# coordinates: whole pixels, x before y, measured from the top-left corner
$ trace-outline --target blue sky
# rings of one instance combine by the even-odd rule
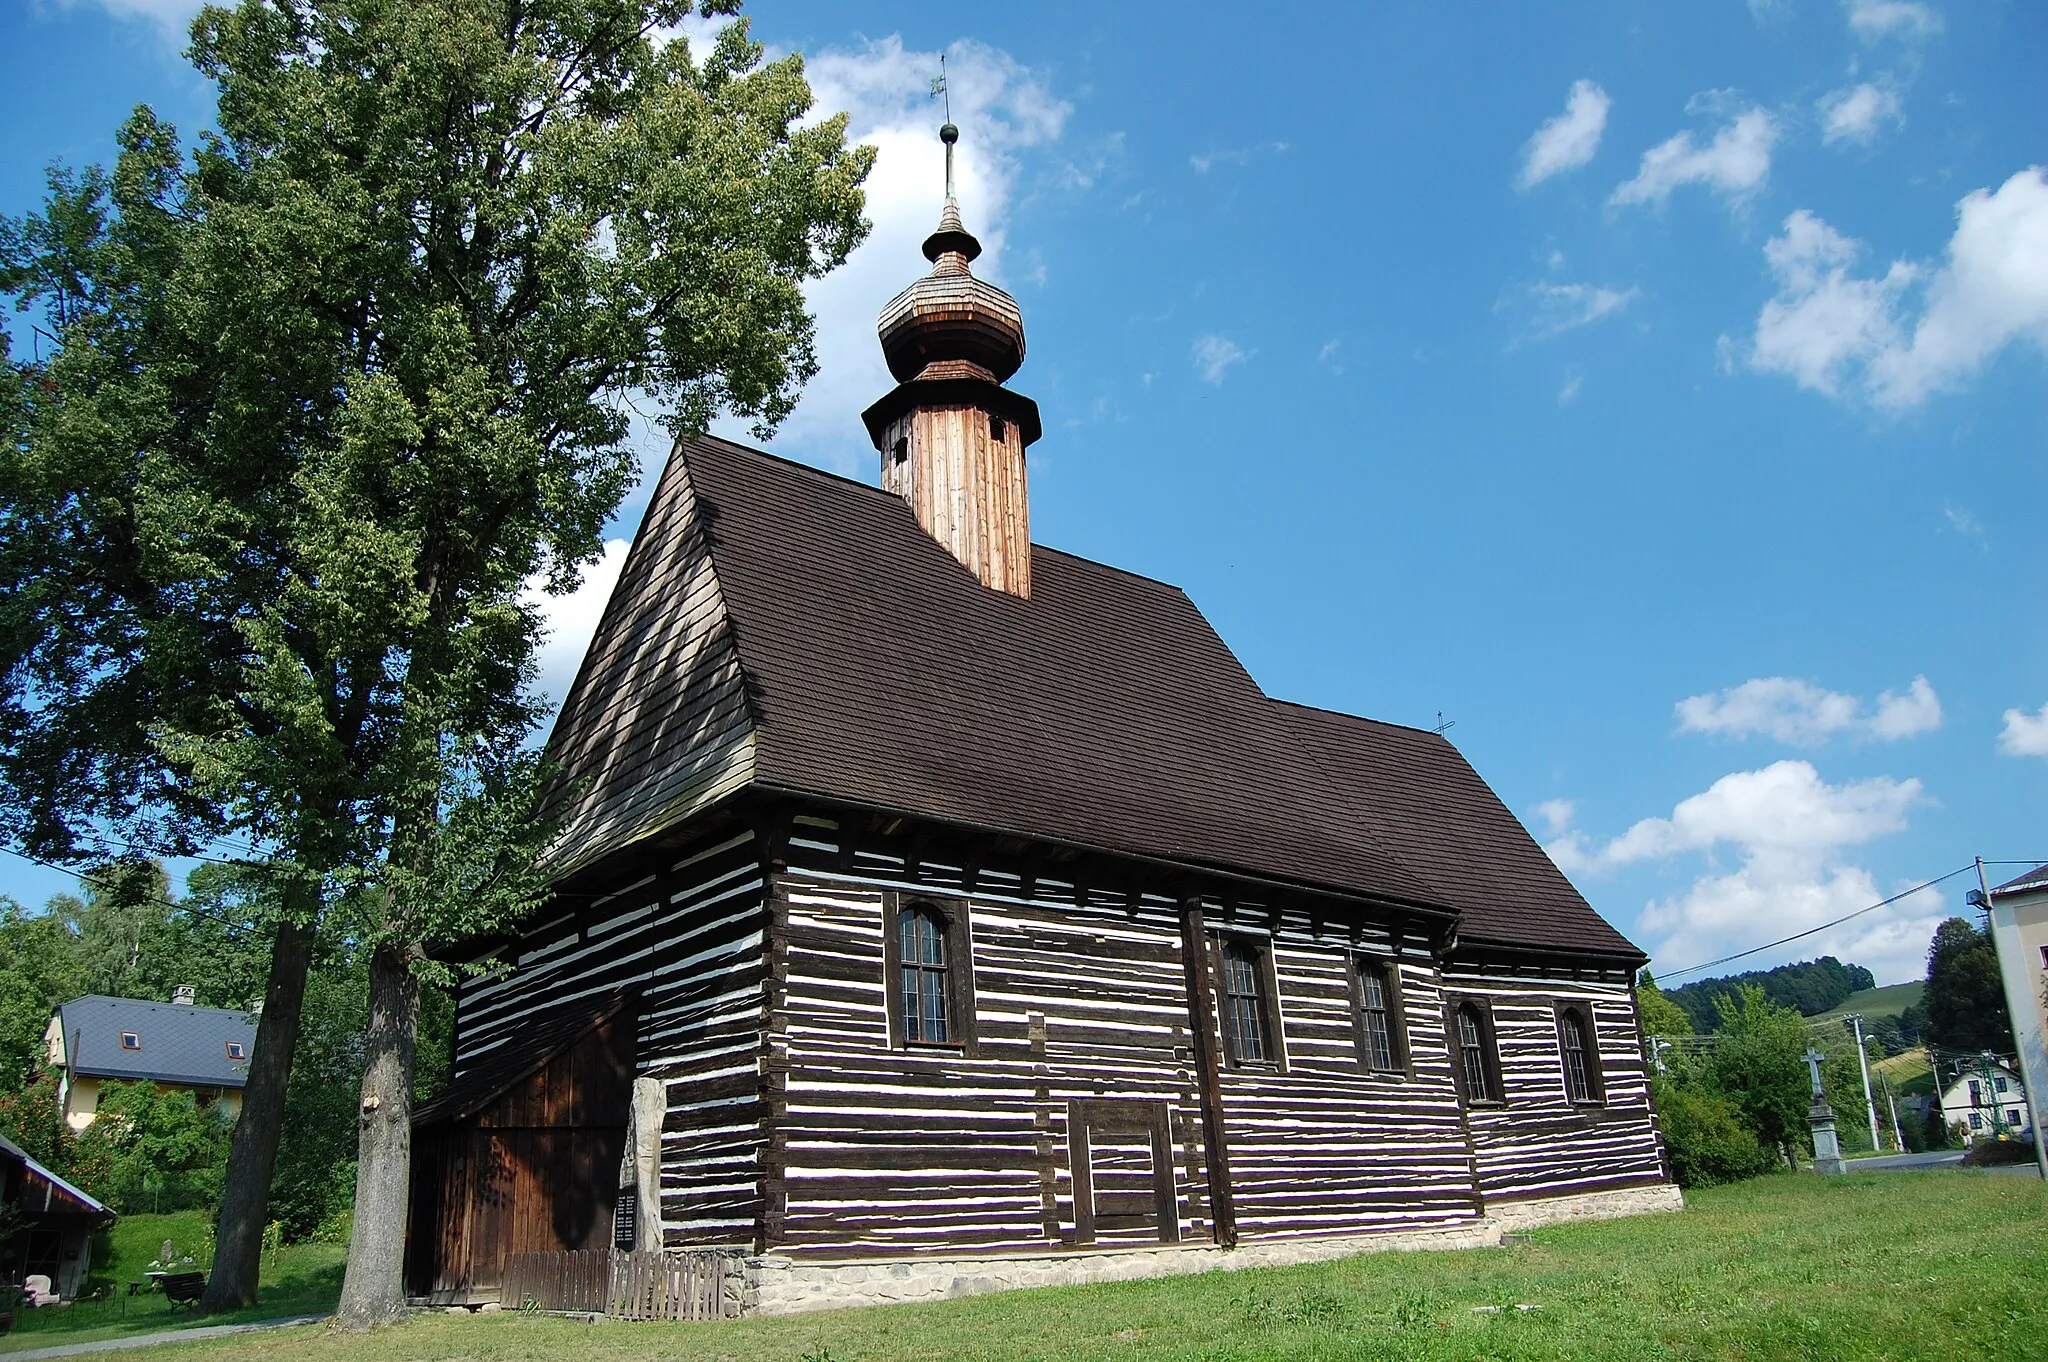
[[[819,97],[879,148],[869,245],[814,293],[824,370],[773,448],[854,476],[875,475],[857,412],[888,386],[872,331],[879,305],[925,266],[915,247],[937,214],[940,170],[926,82],[949,53],[965,216],[991,249],[977,267],[1019,296],[1031,353],[1012,385],[1039,400],[1047,427],[1031,462],[1035,538],[1184,586],[1271,694],[1427,727],[1446,717],[1455,740],[1600,909],[1670,970],[1817,925],[1970,861],[2048,858],[2048,663],[2040,518],[2048,487],[2048,105],[2039,92],[2048,10],[2024,3],[1760,0],[1701,5],[1351,6],[1196,12],[1185,6],[769,4],[752,8],[756,36],[808,56]],[[206,121],[209,92],[175,56],[190,0],[30,0],[0,13],[0,213],[32,207],[46,161],[105,158],[123,112],[143,100],[189,128]],[[1933,921],[1962,907],[1962,878],[1752,963],[1833,951],[1891,980],[1917,976]],[[548,678],[562,684],[608,580],[602,564],[580,597],[560,603]],[[62,879],[9,862],[0,889],[36,903]],[[628,538],[644,503],[636,494],[614,529]]]

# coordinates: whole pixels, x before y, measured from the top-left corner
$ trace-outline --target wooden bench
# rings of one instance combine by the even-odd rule
[[[206,1276],[204,1272],[193,1271],[167,1274],[162,1280],[162,1288],[173,1309],[184,1306],[195,1310],[205,1290]]]

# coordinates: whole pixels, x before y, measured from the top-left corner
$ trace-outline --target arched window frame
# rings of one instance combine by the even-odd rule
[[[1361,1069],[1382,1077],[1412,1077],[1412,1065],[1408,1044],[1398,961],[1369,955],[1352,955],[1350,983],[1354,1018],[1354,1041]],[[1377,1036],[1380,1024],[1384,1025],[1384,1054]],[[1375,983],[1380,1006],[1374,1007]]]
[[[1445,1000],[1446,1043],[1454,1080],[1461,1098],[1468,1107],[1496,1107],[1505,1105],[1499,1062],[1498,1045],[1490,1003],[1482,997],[1452,995]],[[1469,1044],[1462,1022],[1469,1017],[1476,1032],[1477,1047]],[[1476,1049],[1476,1064],[1467,1054]]]
[[[969,906],[966,901],[921,894],[891,893],[884,898],[884,950],[889,1042],[892,1048],[947,1050],[973,1054],[975,1043],[974,989]],[[941,974],[946,1020],[944,1040],[931,1040],[921,1027],[914,1033],[905,1000],[905,967]],[[943,964],[935,967],[904,960],[901,935],[906,918],[914,915],[928,916],[938,930]]]
[[[1277,1001],[1278,991],[1271,939],[1233,929],[1211,932],[1209,942],[1216,1022],[1221,1035],[1223,1060],[1227,1068],[1287,1071],[1284,1031]],[[1251,990],[1245,992],[1241,986],[1247,981],[1247,969]],[[1254,1044],[1247,1046],[1246,1024]]]
[[[1590,1005],[1577,1001],[1559,1001],[1555,1008],[1561,1075],[1567,1100],[1576,1106],[1599,1106],[1604,1104],[1604,1072],[1597,1030]],[[1575,1072],[1573,1059],[1574,1037],[1580,1042],[1583,1065],[1583,1090]]]

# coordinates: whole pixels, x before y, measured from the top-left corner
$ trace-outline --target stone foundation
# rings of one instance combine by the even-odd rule
[[[1481,1219],[1446,1229],[1246,1241],[1229,1250],[1210,1244],[1091,1250],[1055,1250],[998,1257],[930,1256],[845,1263],[805,1262],[773,1254],[748,1259],[746,1314],[782,1315],[841,1308],[938,1300],[1016,1289],[1134,1280],[1211,1271],[1296,1265],[1376,1252],[1467,1249],[1499,1246],[1503,1233],[1576,1220],[1597,1220],[1683,1209],[1682,1197],[1675,1185],[1662,1185],[1496,1204]]]

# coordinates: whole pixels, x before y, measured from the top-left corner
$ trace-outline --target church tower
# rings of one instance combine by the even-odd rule
[[[1026,353],[1021,314],[1014,298],[969,271],[982,246],[963,226],[953,189],[953,154],[959,130],[949,121],[939,131],[946,150],[946,196],[938,227],[922,245],[933,270],[890,301],[878,319],[880,341],[896,387],[862,414],[880,457],[882,487],[906,500],[925,530],[990,588],[1029,597],[1031,561],[1025,450],[1042,433],[1036,402],[1001,385],[1018,370]]]

